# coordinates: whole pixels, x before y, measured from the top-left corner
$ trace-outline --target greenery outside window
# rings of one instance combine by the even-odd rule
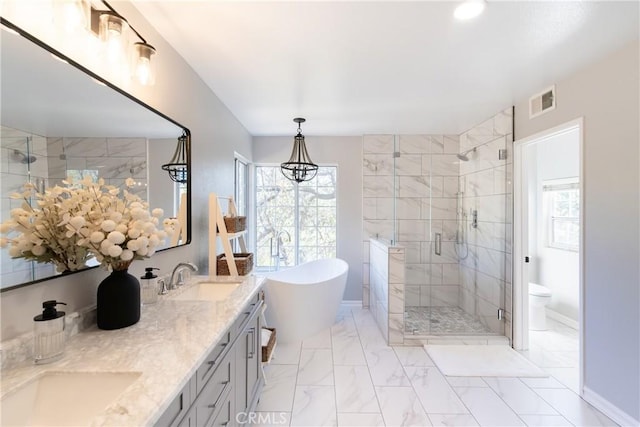
[[[579,224],[580,211],[579,184],[576,177],[571,179],[549,181],[543,182],[543,195],[546,208],[547,232],[547,236],[548,246],[554,248],[573,251],[579,251],[580,222]]]
[[[279,166],[256,166],[256,268],[273,269],[276,265],[287,267],[318,259],[336,257],[336,237],[337,223],[336,186],[337,166],[320,166],[316,178],[298,184],[289,180],[282,175]],[[278,247],[281,253],[278,260]]]

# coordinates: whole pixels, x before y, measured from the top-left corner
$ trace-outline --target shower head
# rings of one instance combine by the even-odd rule
[[[32,155],[28,155],[16,149],[14,149],[13,154],[13,158],[17,161],[23,164],[30,164],[36,161],[37,159],[36,157]]]
[[[458,159],[465,162],[469,161],[469,159],[468,155],[470,152],[474,152],[476,151],[476,147],[473,148],[468,150],[463,153],[459,153],[456,155]]]

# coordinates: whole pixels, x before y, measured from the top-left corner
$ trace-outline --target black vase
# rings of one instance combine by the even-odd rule
[[[100,329],[107,330],[119,329],[133,325],[139,321],[141,304],[140,295],[140,285],[138,279],[125,270],[115,270],[106,278],[100,284],[97,291],[97,324]]]

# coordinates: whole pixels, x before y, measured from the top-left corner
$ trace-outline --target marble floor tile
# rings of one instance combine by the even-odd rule
[[[332,337],[333,365],[366,365],[366,362],[359,337],[346,337],[342,335],[336,335]]]
[[[331,349],[331,330],[332,329],[328,328],[305,340],[303,340],[302,345],[303,349]]]
[[[542,427],[547,426],[551,427],[562,426],[573,426],[570,422],[563,417],[559,415],[520,415],[520,418],[524,421],[527,426],[534,427]]]
[[[377,325],[367,326],[358,327],[358,331],[363,349],[371,349],[386,348],[388,347],[387,343]]]
[[[336,398],[336,403],[338,412],[353,413],[374,413],[380,411],[371,379],[369,375],[369,369],[365,366],[334,366]]]
[[[525,424],[493,390],[489,388],[479,388],[462,387],[454,389],[471,413],[481,426],[490,426],[494,427],[501,426],[506,426],[510,427],[519,426],[524,426]]]
[[[331,333],[332,337],[358,337],[358,332],[353,317],[349,316],[342,319],[334,324],[331,328]]]
[[[569,351],[567,352],[544,350],[536,347],[527,351],[519,352],[538,366],[543,368],[550,367],[578,367],[578,352]]]
[[[464,414],[469,412],[445,378],[436,367],[407,367],[405,370],[424,408],[427,413]]]
[[[299,362],[302,342],[298,342],[296,343],[277,343],[273,353],[272,359],[270,364],[292,364],[297,365]]]
[[[253,427],[282,427],[290,425],[291,417],[291,412],[284,412],[273,411],[269,412],[255,412],[247,414],[246,425]]]
[[[434,362],[431,359],[427,354],[423,347],[410,347],[397,346],[393,347],[400,362],[404,367],[408,366],[412,367],[421,366],[435,366]]]
[[[463,427],[478,426],[477,422],[473,416],[469,414],[428,414],[433,426],[443,426],[452,427],[456,426]]]
[[[384,427],[385,425],[383,417],[380,413],[338,413],[338,427]]]
[[[291,419],[291,426],[337,426],[337,415],[335,403],[335,390],[333,386],[297,386],[296,389],[292,414]]]
[[[519,378],[524,384],[531,388],[564,388],[566,387],[552,376],[544,378]]]
[[[465,377],[449,376],[445,376],[445,378],[449,384],[453,387],[489,387],[487,383],[483,379],[479,377]]]
[[[375,389],[384,419],[386,426],[430,426],[431,423],[420,403],[415,391],[410,387],[376,387]]]
[[[616,426],[614,422],[582,399],[575,393],[568,389],[532,389],[540,396],[570,422],[577,426]]]
[[[293,404],[298,369],[297,365],[268,365],[265,369],[265,384],[257,407],[257,411],[285,411],[290,412]]]
[[[300,363],[298,368],[297,385],[334,385],[332,354],[332,350],[328,349],[303,349],[301,352]]]
[[[517,378],[508,378],[491,377],[483,379],[494,391],[498,396],[504,400],[511,409],[518,414],[545,415],[558,415],[558,412],[535,393],[532,389],[528,387]]]
[[[579,373],[578,368],[559,368],[556,367],[552,368],[544,368],[545,371],[551,375],[562,384],[566,387],[573,391],[574,393],[579,394]]]
[[[411,385],[395,353],[391,347],[382,347],[371,350],[365,349],[365,355],[374,385],[379,386],[409,386]]]

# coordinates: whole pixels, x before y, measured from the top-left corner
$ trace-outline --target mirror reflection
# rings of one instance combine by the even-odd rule
[[[9,219],[11,209],[19,207],[23,201],[10,199],[11,193],[20,192],[26,182],[32,183],[38,191],[57,185],[69,178],[78,181],[88,176],[93,180],[104,179],[106,184],[125,189],[125,180],[133,179],[135,184],[127,189],[149,203],[150,207],[164,209],[164,218],[171,217],[181,220],[182,233],[177,233],[164,244],[163,249],[189,243],[189,226],[187,222],[189,207],[188,183],[173,182],[161,166],[170,160],[176,149],[179,137],[190,132],[181,125],[57,58],[45,48],[20,35],[2,31],[1,46],[0,152],[1,176],[0,222]],[[5,289],[58,275],[53,264],[41,264],[11,257],[7,248],[1,248],[0,288]]]

